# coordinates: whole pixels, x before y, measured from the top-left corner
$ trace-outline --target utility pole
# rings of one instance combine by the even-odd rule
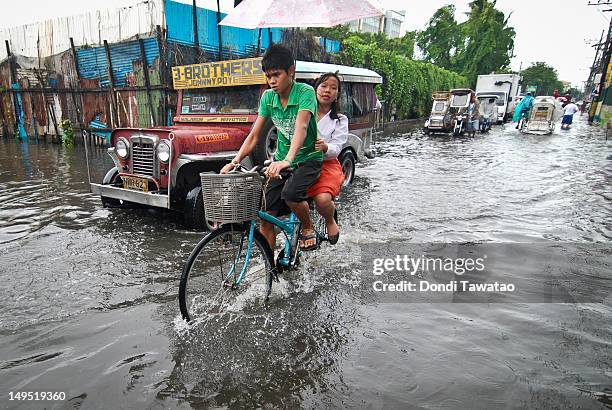
[[[601,34],[600,39],[597,44],[596,44],[591,47],[597,47],[595,56],[592,64],[590,68],[590,72],[589,77],[586,83],[585,91],[590,94],[592,90],[596,72],[599,67],[601,57],[600,53],[603,45],[606,45],[603,41],[605,30],[602,30]]]
[[[605,88],[608,69],[610,62],[610,54],[612,51],[612,17],[609,22],[609,26],[605,44],[601,58],[598,71],[601,73],[601,78],[598,87],[598,92],[591,103],[591,108],[589,111],[588,123],[592,123],[596,116],[599,103],[604,100],[607,90]],[[612,1],[608,0],[590,0],[588,4],[590,6],[608,6],[612,5]],[[612,11],[611,9],[603,11]]]

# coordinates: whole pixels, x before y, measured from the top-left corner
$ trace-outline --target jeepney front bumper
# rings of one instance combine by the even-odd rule
[[[165,194],[137,191],[114,186],[91,183],[90,186],[92,193],[105,197],[157,207],[169,209],[170,205],[169,196]]]
[[[104,184],[90,183],[91,192],[100,196],[120,200],[161,208],[170,209],[172,204],[170,197],[167,193],[162,193],[153,191],[148,192],[129,189],[123,187]],[[171,184],[169,190],[176,184],[176,179],[179,171],[182,166],[195,162],[209,162],[226,163],[236,156],[238,151],[225,151],[221,152],[194,154],[181,154],[171,168]],[[114,148],[109,148],[108,152],[114,162],[117,169],[121,169],[121,165],[118,159]],[[243,160],[243,165],[249,169],[253,166],[249,158]],[[147,176],[148,180],[154,180],[152,176]]]

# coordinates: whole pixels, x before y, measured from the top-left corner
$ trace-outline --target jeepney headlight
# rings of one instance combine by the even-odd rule
[[[129,145],[128,141],[124,138],[119,138],[121,139],[118,139],[115,147],[117,155],[122,159],[126,159],[128,157],[129,153]]]
[[[165,140],[163,140],[158,144],[157,151],[157,157],[160,162],[166,164],[169,162],[170,156],[170,147],[169,143]]]

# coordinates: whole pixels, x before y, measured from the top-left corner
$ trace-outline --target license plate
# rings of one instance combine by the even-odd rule
[[[132,177],[122,177],[123,181],[123,185],[124,189],[128,189],[146,192],[148,191],[148,180],[142,178]]]

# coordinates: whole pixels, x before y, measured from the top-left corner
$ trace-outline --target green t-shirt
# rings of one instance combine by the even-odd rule
[[[316,94],[312,86],[301,83],[294,83],[290,92],[287,105],[283,110],[279,96],[273,90],[269,89],[264,92],[261,98],[259,108],[259,115],[263,117],[267,117],[271,118],[278,131],[278,138],[277,149],[274,157],[276,161],[284,160],[289,150],[292,138],[294,134],[296,119],[299,111],[306,110],[312,114],[307,128],[305,141],[294,159],[294,164],[299,164],[309,160],[323,161],[323,153],[315,150],[315,144],[317,136],[317,124],[316,120],[317,106]]]

